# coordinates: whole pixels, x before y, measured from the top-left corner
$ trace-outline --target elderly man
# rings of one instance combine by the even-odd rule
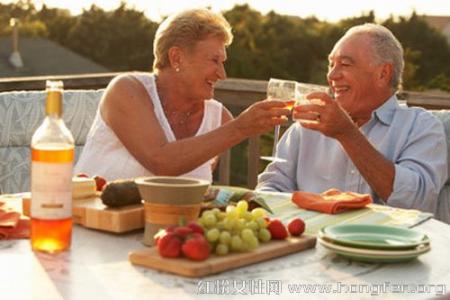
[[[381,25],[366,24],[351,28],[337,43],[329,56],[329,69],[327,77],[334,100],[326,93],[314,93],[307,95],[309,99],[320,99],[321,103],[297,106],[294,111],[294,117],[302,119],[316,116],[317,123],[298,122],[292,125],[284,135],[278,145],[278,156],[286,160],[271,163],[258,179],[257,190],[290,192],[298,190],[320,193],[330,188],[371,194],[375,202],[403,208],[413,208],[435,213],[439,192],[446,180],[447,174],[446,144],[443,126],[431,113],[419,108],[408,108],[399,105],[395,93],[400,85],[404,64],[402,46],[390,31]]]

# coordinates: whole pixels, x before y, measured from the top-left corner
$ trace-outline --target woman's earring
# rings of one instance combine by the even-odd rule
[[[179,67],[175,67],[175,71],[178,72],[180,71],[180,68]]]

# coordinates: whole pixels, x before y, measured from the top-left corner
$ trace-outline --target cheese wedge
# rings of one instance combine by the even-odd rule
[[[96,184],[94,179],[92,178],[78,177],[73,177],[72,180],[72,196],[73,200],[83,199],[94,198],[96,197]]]

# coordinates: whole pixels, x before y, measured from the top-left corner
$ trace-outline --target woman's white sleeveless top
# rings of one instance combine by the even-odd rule
[[[74,174],[82,172],[91,176],[96,175],[104,176],[106,180],[113,180],[123,178],[132,178],[142,176],[152,176],[153,174],[144,167],[134,158],[104,121],[98,108],[95,118],[88,134],[86,143],[74,170]],[[150,73],[133,73],[133,76],[138,79],[145,88],[153,102],[154,112],[166,137],[169,142],[175,142],[176,138],[172,130],[164,112],[156,89],[155,80],[155,75]],[[195,137],[204,134],[221,126],[222,120],[222,103],[212,99],[205,101],[203,119]],[[183,176],[207,180],[212,182],[212,165],[213,161],[212,159],[195,169],[182,175]]]

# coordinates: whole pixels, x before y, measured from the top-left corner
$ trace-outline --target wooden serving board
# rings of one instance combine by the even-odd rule
[[[291,237],[286,240],[276,241],[272,241],[262,244],[256,249],[252,251],[243,253],[234,253],[223,256],[212,255],[208,259],[199,262],[190,260],[186,258],[167,258],[161,257],[155,247],[134,251],[129,254],[129,259],[132,264],[177,274],[188,277],[200,277],[244,266],[286,255],[298,252],[315,246],[317,237],[308,235],[303,235],[298,238]]]
[[[73,222],[81,225],[85,227],[100,230],[116,233],[122,233],[138,229],[144,228],[145,224],[144,213],[144,208],[142,204],[133,205],[116,208],[109,208],[103,204],[99,197],[80,200],[74,200],[72,204],[73,218]],[[30,194],[22,198],[23,202],[24,214],[29,215]]]
[[[133,205],[116,208],[109,208],[103,204],[100,198],[94,198],[96,199],[78,200],[73,203],[73,221],[76,223],[89,228],[107,231],[117,233],[122,233],[137,229],[144,228],[145,224],[144,215],[144,208],[142,204]]]

